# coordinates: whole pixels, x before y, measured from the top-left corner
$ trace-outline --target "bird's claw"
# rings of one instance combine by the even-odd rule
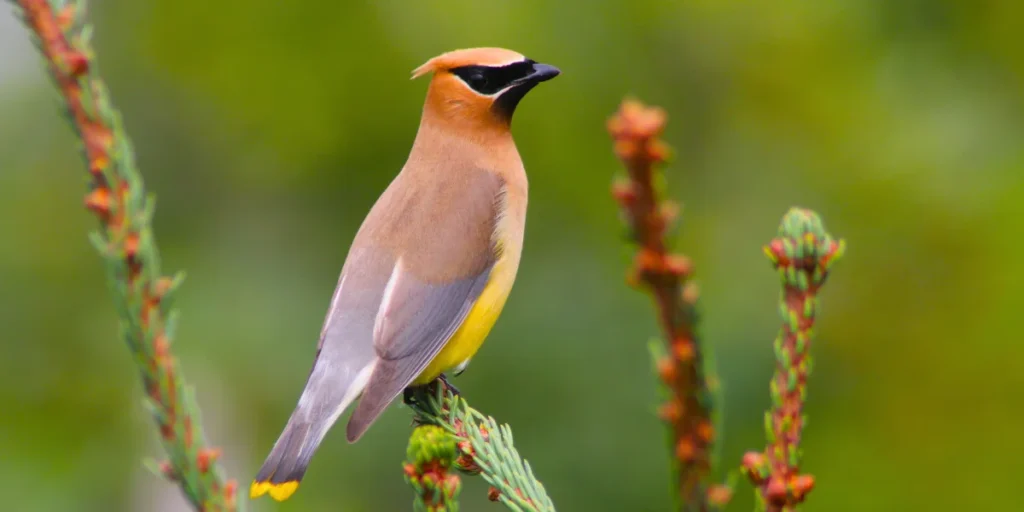
[[[461,396],[461,391],[455,386],[449,382],[447,376],[443,373],[437,378],[447,389],[451,391],[453,395],[457,396]]]
[[[406,387],[403,392],[403,403],[410,406],[416,404],[415,395],[415,390],[410,387]]]
[[[455,385],[451,384],[445,374],[441,374],[436,380],[425,385],[417,386],[411,386],[404,389],[403,394],[403,402],[407,405],[412,406],[418,404],[417,396],[422,393],[426,392],[432,395],[436,392],[437,388],[434,386],[443,386],[442,391],[447,390],[451,392],[454,396],[461,396],[461,392]]]

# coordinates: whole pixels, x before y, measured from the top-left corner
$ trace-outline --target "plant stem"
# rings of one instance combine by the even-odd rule
[[[235,482],[224,480],[217,460],[221,451],[207,446],[200,425],[199,410],[190,387],[186,385],[170,348],[175,322],[170,299],[183,277],[168,278],[160,275],[158,251],[151,228],[154,201],[146,195],[141,176],[135,166],[131,144],[122,126],[120,116],[112,105],[98,71],[89,40],[90,29],[85,22],[83,1],[67,2],[60,0],[15,0],[26,24],[36,37],[39,48],[49,65],[50,73],[66,104],[68,119],[83,143],[83,153],[91,181],[84,205],[100,220],[100,230],[92,235],[92,241],[106,262],[108,282],[120,320],[121,334],[131,351],[139,372],[168,460],[153,466],[155,470],[178,483],[193,507],[200,511],[232,511],[238,508]]]
[[[807,392],[807,382],[812,366],[810,348],[818,306],[817,293],[826,280],[831,266],[843,255],[845,241],[835,239],[827,232],[818,215],[810,210],[792,207],[783,218],[776,237],[763,250],[777,271],[781,280],[780,309],[782,326],[775,341],[776,370],[770,384],[772,407],[765,415],[765,426],[768,443],[764,453],[748,452],[743,459],[743,469],[757,489],[761,507],[773,512],[793,511],[806,497],[816,483],[811,475],[800,474],[800,440],[805,420],[803,413]]]
[[[646,289],[652,295],[667,348],[656,353],[656,365],[660,378],[669,391],[669,400],[661,406],[659,415],[670,427],[676,483],[676,497],[681,510],[704,511],[719,503],[727,494],[716,488],[714,503],[709,502],[709,484],[715,436],[713,401],[716,380],[713,366],[707,363],[709,351],[697,337],[697,287],[690,279],[694,268],[687,257],[669,252],[665,239],[667,229],[678,212],[678,206],[660,199],[656,186],[659,181],[658,166],[667,160],[669,149],[659,138],[667,118],[663,110],[645,106],[637,101],[627,99],[607,124],[615,143],[615,152],[627,169],[628,179],[615,185],[612,192],[619,203],[638,249],[629,279],[632,285]]]

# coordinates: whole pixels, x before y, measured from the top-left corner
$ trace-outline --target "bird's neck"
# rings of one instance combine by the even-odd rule
[[[425,105],[421,120],[410,156],[410,160],[432,162],[438,165],[444,165],[450,162],[463,162],[482,167],[496,170],[507,167],[521,168],[522,164],[511,133],[507,128],[472,115],[460,115],[459,105],[438,104],[428,101]]]
[[[469,95],[465,91],[451,92],[434,80],[428,88],[422,113],[420,129],[429,128],[462,136],[472,137],[487,143],[497,140],[511,139],[510,124],[511,119],[489,107],[481,99]]]

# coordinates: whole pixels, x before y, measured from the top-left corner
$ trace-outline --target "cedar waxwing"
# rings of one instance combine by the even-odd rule
[[[408,387],[428,384],[448,371],[461,372],[486,338],[505,304],[519,266],[527,205],[527,176],[510,131],[511,118],[521,98],[537,84],[559,75],[559,70],[503,48],[478,48],[453,51],[433,58],[412,72],[412,79],[433,72],[415,140],[405,165],[378,199],[357,232],[342,269],[322,330],[313,366],[294,411],[251,486],[252,498],[268,493],[279,502],[289,497],[297,488],[312,457],[328,430],[353,401],[360,397],[347,426],[347,441],[355,443],[393,400]]]

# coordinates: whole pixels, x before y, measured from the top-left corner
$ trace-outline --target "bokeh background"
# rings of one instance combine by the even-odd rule
[[[776,318],[777,279],[761,252],[789,205],[813,207],[850,247],[824,292],[810,393],[804,467],[819,479],[805,510],[1006,510],[1019,505],[1024,422],[1024,259],[1024,47],[1022,2],[933,0],[750,1],[510,2],[253,2],[238,0],[92,1],[100,64],[133,139],[147,184],[159,196],[155,226],[167,269],[189,272],[178,302],[182,318],[175,349],[202,405],[208,438],[225,448],[228,470],[245,488],[284,424],[307,375],[319,329],[349,243],[363,215],[403,163],[416,128],[426,81],[408,81],[409,71],[437,53],[464,46],[506,46],[562,68],[564,75],[532,92],[516,114],[514,129],[532,184],[525,252],[516,288],[488,344],[457,383],[475,406],[515,426],[516,441],[563,511],[668,511],[667,465],[646,343],[657,331],[648,299],[622,284],[630,254],[608,185],[619,170],[603,123],[627,93],[665,107],[671,115],[666,137],[677,155],[667,174],[671,194],[684,202],[684,222],[674,242],[696,261],[702,293],[702,334],[716,350],[725,392],[722,462],[733,468],[744,451],[762,446]],[[95,221],[81,206],[85,177],[72,134],[24,31],[7,11],[0,18],[0,495],[9,511],[185,511],[177,490],[142,469],[142,457],[160,455],[134,370],[120,341],[99,258],[85,238]],[[363,511],[408,510],[412,497],[401,476],[409,412],[395,405],[358,445],[335,432],[327,438],[299,492],[288,503],[258,502],[253,510]],[[464,510],[495,510],[480,479],[466,480]],[[732,510],[750,510],[753,492],[742,481]]]

